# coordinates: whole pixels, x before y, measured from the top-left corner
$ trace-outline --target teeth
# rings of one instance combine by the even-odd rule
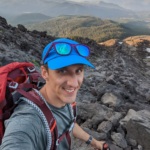
[[[70,93],[74,91],[74,89],[70,89],[72,90],[69,89],[67,90],[66,91]]]

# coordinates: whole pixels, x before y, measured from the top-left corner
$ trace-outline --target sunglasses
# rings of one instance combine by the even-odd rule
[[[74,48],[80,56],[84,57],[88,57],[90,54],[90,50],[88,46],[81,44],[72,44],[65,42],[54,42],[50,47],[47,52],[43,60],[43,63],[47,57],[49,53],[53,46],[54,48],[54,49],[57,53],[58,54],[64,56],[65,56],[70,54],[72,50],[72,48]]]

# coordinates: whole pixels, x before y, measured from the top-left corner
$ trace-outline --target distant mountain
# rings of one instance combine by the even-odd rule
[[[123,8],[118,5],[111,3],[106,3],[102,1],[98,1],[97,3],[85,2],[74,2],[67,0],[31,0],[33,1],[27,0],[26,1],[22,0],[17,1],[15,0],[1,0],[0,3],[0,8],[1,12],[4,12],[8,14],[15,15],[19,15],[26,12],[37,13],[41,13],[50,16],[54,17],[62,15],[83,15],[94,16],[102,18],[112,19],[121,18],[131,18],[136,17],[135,13],[127,9]]]
[[[13,25],[22,24],[26,25],[29,24],[41,22],[47,20],[51,18],[50,16],[47,16],[40,13],[26,13],[19,15],[15,17],[12,17],[9,21],[9,23]]]
[[[82,3],[78,3],[66,1],[67,2],[58,3],[54,5],[51,9],[48,8],[42,11],[46,14],[50,13],[51,15],[51,16],[68,15],[85,15],[99,17],[103,19],[105,18],[109,19],[124,18],[135,18],[137,17],[135,13],[129,10],[123,8],[117,5],[111,3],[107,3],[100,1],[102,2],[96,3],[88,3],[84,2]]]
[[[150,22],[150,10],[148,11],[142,11],[137,13],[137,15],[140,20],[144,20],[148,22]]]
[[[71,37],[75,36],[86,37],[96,40],[98,42],[104,41],[113,38],[119,38],[119,39],[123,38],[127,36],[127,34],[131,35],[132,32],[130,30],[123,27],[118,23],[113,21],[107,20],[103,20],[99,18],[87,16],[73,16],[69,15],[67,16],[60,16],[49,20],[44,22],[26,26],[29,30],[48,31],[46,32],[50,35],[62,37]]]
[[[103,20],[97,17],[85,16],[76,16],[68,15],[66,16],[62,16],[56,17],[40,23],[31,24],[26,26],[29,30],[48,31],[46,32],[50,35],[62,37],[70,37],[75,36],[88,37],[88,38],[96,40],[97,42],[101,42],[110,39],[115,38],[120,39],[124,38],[128,36],[137,35],[149,35],[150,33],[150,22],[146,22],[137,20],[126,19],[118,20],[117,22],[109,20]]]
[[[129,29],[133,32],[131,33],[135,33],[132,35],[150,35],[150,19],[147,18],[147,19],[142,20],[138,19],[137,20],[133,19],[121,19],[116,21],[123,27],[127,29]],[[146,16],[144,17],[146,18]]]
[[[102,0],[108,3],[113,3],[118,5],[124,8],[136,11],[149,11],[150,9],[149,10],[150,6],[150,1],[148,0]],[[70,1],[81,2],[86,2],[97,3],[101,2],[101,0],[72,0]]]

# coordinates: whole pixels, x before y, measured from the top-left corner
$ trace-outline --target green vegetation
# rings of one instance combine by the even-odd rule
[[[47,31],[47,34],[54,36],[61,37],[68,37],[77,36],[92,39],[98,42],[102,42],[113,38],[122,39],[128,36],[135,35],[136,35],[136,31],[134,27],[132,28],[126,24],[124,23],[118,23],[114,21],[108,20],[102,20],[99,18],[87,16],[73,16],[70,15],[66,16],[61,16],[51,19],[48,20],[48,21],[36,24],[25,26],[30,30]]]

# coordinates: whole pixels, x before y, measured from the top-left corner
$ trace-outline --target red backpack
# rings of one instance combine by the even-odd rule
[[[41,109],[45,116],[49,125],[49,127],[52,137],[52,142],[50,150],[55,150],[64,137],[66,136],[69,145],[71,145],[71,140],[69,132],[70,132],[73,126],[72,125],[74,124],[71,124],[70,129],[64,133],[64,134],[59,137],[58,136],[58,132],[57,128],[56,121],[54,118],[52,113],[40,97],[31,89],[34,88],[38,90],[43,86],[45,82],[41,75],[35,68],[33,64],[28,62],[13,62],[0,68],[0,79],[1,77],[0,84],[0,142],[1,144],[2,140],[5,130],[4,123],[4,121],[10,117],[13,112],[14,108],[18,105],[15,102],[22,96],[23,96],[34,103]],[[76,114],[76,103],[73,103],[72,105],[74,116],[75,118]]]

